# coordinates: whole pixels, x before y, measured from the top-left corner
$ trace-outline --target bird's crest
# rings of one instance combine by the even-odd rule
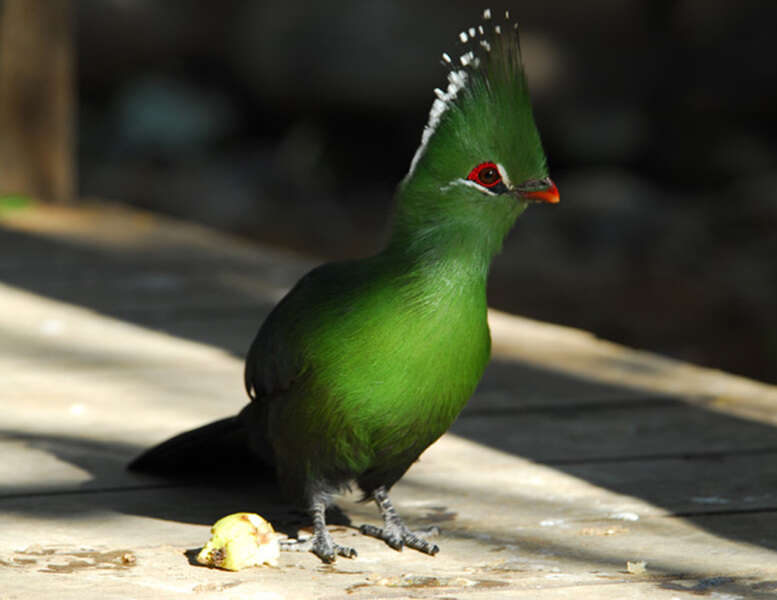
[[[432,138],[440,131],[441,137],[469,140],[477,149],[488,141],[497,140],[506,152],[521,160],[533,176],[539,176],[545,168],[545,160],[533,120],[521,56],[517,22],[511,21],[507,10],[502,21],[493,20],[491,9],[485,9],[480,24],[460,32],[456,53],[442,53],[442,64],[448,69],[446,90],[434,89],[436,98],[433,102],[420,144],[412,160],[406,181],[412,177],[418,165],[429,151]],[[443,129],[453,130],[447,134],[442,134]]]

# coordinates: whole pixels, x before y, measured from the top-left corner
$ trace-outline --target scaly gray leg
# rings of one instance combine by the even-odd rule
[[[415,549],[430,555],[434,555],[439,551],[439,547],[418,536],[405,526],[392,504],[384,487],[380,486],[374,490],[373,497],[380,511],[384,521],[384,527],[380,528],[370,525],[362,525],[360,529],[361,533],[384,540],[389,546],[399,551],[405,546]]]
[[[313,551],[324,563],[331,563],[335,561],[337,555],[349,558],[357,557],[357,552],[353,548],[339,545],[334,543],[326,527],[325,519],[326,499],[325,494],[314,495],[311,511],[315,535],[302,541],[288,539],[280,542],[281,550],[286,551]]]

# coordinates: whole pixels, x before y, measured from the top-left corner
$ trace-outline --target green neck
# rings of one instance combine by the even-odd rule
[[[482,210],[473,213],[471,194],[466,194],[464,187],[459,194],[455,187],[443,194],[437,189],[418,181],[420,173],[416,173],[413,181],[405,182],[398,190],[391,238],[383,253],[403,262],[409,261],[418,269],[434,271],[441,269],[460,278],[474,278],[485,282],[492,259],[500,250],[504,239],[519,214],[525,209],[526,205],[512,197],[506,198],[482,196]]]

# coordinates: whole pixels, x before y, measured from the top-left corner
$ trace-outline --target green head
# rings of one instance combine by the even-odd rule
[[[416,244],[427,238],[450,238],[454,243],[482,247],[489,259],[501,246],[502,241],[517,217],[531,201],[558,202],[558,191],[548,175],[545,157],[533,117],[520,51],[517,27],[510,24],[508,13],[502,24],[492,22],[490,10],[485,10],[482,24],[461,33],[460,56],[455,60],[443,53],[444,64],[449,68],[447,90],[435,90],[436,96],[420,145],[412,161],[409,172],[399,187],[392,244]]]

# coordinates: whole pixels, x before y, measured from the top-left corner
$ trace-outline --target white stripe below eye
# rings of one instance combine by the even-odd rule
[[[445,192],[452,188],[453,186],[462,185],[474,188],[486,195],[495,196],[497,195],[490,190],[471,180],[466,179],[458,178],[441,187],[440,190],[441,192]]]

